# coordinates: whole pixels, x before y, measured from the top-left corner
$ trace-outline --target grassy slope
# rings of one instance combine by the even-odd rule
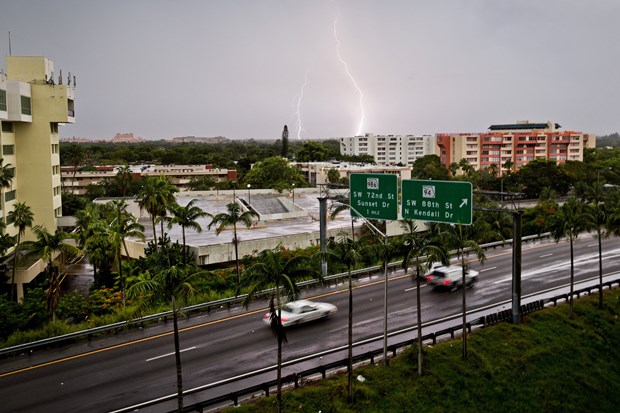
[[[478,330],[468,337],[468,361],[461,360],[461,340],[442,343],[425,349],[424,374],[421,378],[417,376],[417,352],[412,350],[392,360],[389,367],[369,366],[355,370],[354,378],[360,374],[366,378],[365,382],[354,382],[354,404],[346,404],[346,375],[326,380],[299,390],[285,392],[283,396],[283,412],[503,412],[620,412],[620,289],[605,293],[605,309],[598,310],[597,295],[576,301],[574,318],[568,317],[568,305],[537,312],[526,317],[521,325],[503,324],[490,328]],[[275,397],[269,397],[235,409],[234,412],[275,412]]]

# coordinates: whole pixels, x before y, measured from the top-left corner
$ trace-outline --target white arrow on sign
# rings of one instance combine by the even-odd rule
[[[459,207],[460,208],[461,208],[466,205],[468,204],[468,200],[469,199],[466,198],[462,199],[462,202]]]

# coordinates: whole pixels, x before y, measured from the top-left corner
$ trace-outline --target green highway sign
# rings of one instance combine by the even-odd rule
[[[351,216],[356,217],[364,217],[369,219],[388,220],[398,220],[398,181],[397,176],[392,174],[364,173],[354,173],[350,175],[350,196]]]
[[[471,225],[472,221],[472,186],[471,182],[453,181],[413,180],[402,180],[402,217],[424,221]]]

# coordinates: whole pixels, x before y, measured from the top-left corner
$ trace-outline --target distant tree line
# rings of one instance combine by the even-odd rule
[[[167,164],[187,164],[191,165],[210,164],[218,168],[237,169],[240,174],[248,172],[252,164],[270,157],[286,154],[286,158],[293,161],[308,162],[335,160],[357,162],[375,162],[371,156],[349,156],[340,154],[339,141],[335,139],[316,141],[289,140],[287,136],[285,140],[260,141],[254,139],[221,143],[176,143],[165,141],[158,141],[138,143],[105,143],[101,142],[85,143],[61,143],[60,157],[61,165],[83,167],[98,165]]]
[[[597,136],[596,141],[596,146],[600,148],[605,147],[620,147],[620,134],[617,132],[607,135]]]

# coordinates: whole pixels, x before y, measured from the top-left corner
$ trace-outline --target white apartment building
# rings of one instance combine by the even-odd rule
[[[431,135],[375,135],[371,133],[367,133],[363,136],[345,137],[340,138],[340,153],[344,155],[368,155],[372,156],[377,164],[382,165],[413,165],[416,159],[432,154],[438,154],[438,150],[435,137]]]

